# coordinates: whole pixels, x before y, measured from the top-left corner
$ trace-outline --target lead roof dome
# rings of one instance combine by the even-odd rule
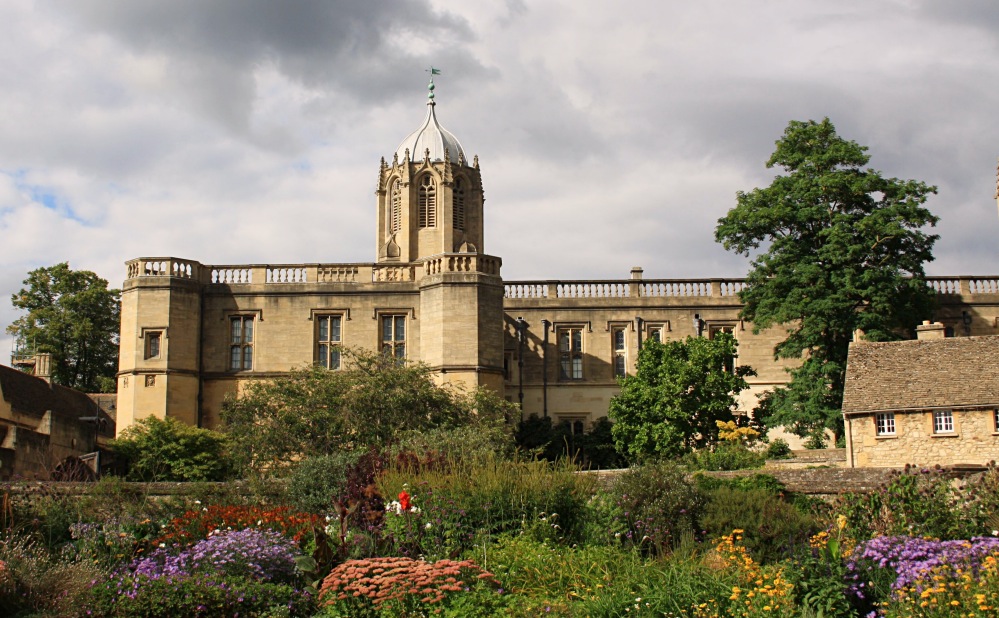
[[[451,133],[442,127],[436,117],[434,97],[434,85],[432,80],[428,86],[429,91],[426,116],[420,127],[405,138],[400,144],[396,151],[396,155],[401,162],[408,148],[410,160],[422,160],[429,149],[431,161],[443,160],[446,152],[451,161],[466,161],[463,150],[457,138]]]

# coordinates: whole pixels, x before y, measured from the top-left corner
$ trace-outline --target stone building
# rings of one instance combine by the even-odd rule
[[[116,433],[114,419],[100,406],[100,401],[79,391],[51,383],[49,369],[50,359],[47,353],[14,359],[33,373],[0,365],[0,480],[19,478],[46,480],[53,477],[80,480],[82,471],[88,476],[97,470],[96,452]]]
[[[946,337],[946,326],[928,321],[917,329],[918,340],[880,343],[853,342],[849,352],[843,407],[847,439],[847,465],[851,467],[899,467],[909,463],[918,466],[981,466],[999,460],[999,336]]]
[[[787,381],[784,364],[773,360],[773,346],[784,337],[781,328],[757,334],[739,318],[738,292],[745,282],[732,279],[647,279],[637,266],[618,281],[503,281],[500,258],[486,253],[483,179],[477,155],[469,159],[456,137],[440,126],[432,90],[425,119],[378,168],[375,263],[340,263],[211,265],[176,257],[139,257],[128,262],[122,295],[121,351],[118,378],[118,429],[148,415],[171,416],[194,425],[216,427],[223,398],[250,381],[270,378],[314,362],[332,369],[340,367],[340,346],[364,347],[427,363],[445,383],[493,388],[521,406],[524,414],[546,415],[579,431],[607,412],[610,398],[618,392],[617,379],[633,370],[643,341],[732,332],[740,343],[738,363],[752,365],[758,372],[741,404],[748,411],[759,393]],[[930,282],[943,296],[937,319],[958,328],[963,313],[974,317],[970,327],[975,333],[996,334],[994,316],[999,315],[999,279],[945,278]]]

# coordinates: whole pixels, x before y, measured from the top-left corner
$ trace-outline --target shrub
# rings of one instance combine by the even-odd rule
[[[692,482],[684,468],[671,462],[661,462],[630,469],[617,480],[613,489],[622,512],[627,531],[622,538],[628,544],[652,550],[658,553],[667,553],[678,547],[685,538],[693,538],[699,529],[698,524],[705,502],[705,497]]]
[[[397,557],[350,560],[336,567],[324,580],[320,590],[320,601],[329,607],[322,615],[355,618],[386,616],[408,616],[425,615],[453,610],[455,605],[462,605],[466,611],[449,615],[492,616],[502,604],[502,588],[492,575],[470,560],[461,561],[443,560],[432,562]],[[461,602],[460,598],[474,591],[478,593],[475,607]]]
[[[160,419],[156,417],[147,417],[126,428],[109,446],[115,455],[125,461],[128,469],[126,479],[133,481],[220,481],[229,478],[233,471],[228,452],[229,446],[227,437],[219,432],[187,425],[173,418]]]
[[[723,442],[711,449],[704,449],[692,452],[684,456],[684,462],[691,470],[722,471],[761,468],[765,465],[766,456],[764,453],[752,450],[743,444],[736,442]]]
[[[808,548],[808,539],[822,527],[811,517],[801,513],[792,505],[765,488],[744,490],[725,487],[719,487],[707,492],[707,501],[701,520],[702,529],[710,536],[715,537],[726,535],[734,529],[744,529],[742,544],[752,555],[755,561],[765,564],[788,558],[795,552]]]
[[[356,465],[362,454],[358,452],[343,451],[332,454],[309,457],[294,465],[289,481],[288,492],[289,501],[301,511],[318,514],[326,514],[333,511],[335,502],[343,497],[347,490],[348,473],[350,468]]]
[[[765,452],[766,459],[775,459],[780,460],[793,458],[793,454],[788,442],[780,438],[776,438],[771,440]]]

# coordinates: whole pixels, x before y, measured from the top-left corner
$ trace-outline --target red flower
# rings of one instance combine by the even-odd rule
[[[404,490],[399,493],[398,497],[399,503],[403,511],[409,511],[411,507],[410,495]]]

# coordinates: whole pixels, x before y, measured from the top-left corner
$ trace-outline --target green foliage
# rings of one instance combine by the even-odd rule
[[[780,460],[793,458],[794,456],[788,442],[780,438],[774,438],[769,444],[765,452],[766,459],[775,459]]]
[[[877,341],[897,339],[929,315],[933,296],[925,281],[924,264],[933,259],[931,250],[937,237],[921,231],[938,220],[922,205],[935,188],[917,181],[883,177],[879,171],[863,167],[870,161],[865,147],[839,137],[828,118],[820,122],[790,122],[766,166],[785,170],[767,187],[738,193],[736,206],[718,222],[714,237],[728,250],[754,257],[745,288],[739,295],[744,304],[741,316],[753,322],[755,332],[777,325],[788,329],[788,337],[774,348],[777,358],[808,358],[802,367],[793,371],[790,386],[777,392],[763,409],[769,425],[785,425],[803,437],[825,427],[838,437],[844,432],[840,410],[848,345],[856,329],[863,330],[867,339]]]
[[[581,434],[574,434],[568,421],[554,425],[550,417],[541,418],[532,413],[528,418],[523,420],[518,424],[515,436],[517,447],[523,452],[551,462],[564,457],[572,457],[583,469],[607,469],[623,467],[627,464],[625,458],[616,450],[612,433],[612,424],[607,417],[598,418],[588,430]]]
[[[581,538],[587,517],[586,504],[593,492],[594,478],[577,474],[575,468],[566,459],[556,463],[541,461],[522,462],[493,458],[449,462],[426,469],[418,466],[389,469],[378,482],[380,494],[390,501],[405,489],[418,509],[418,514],[394,512],[390,505],[386,513],[389,528],[395,533],[394,544],[405,555],[423,555],[430,558],[455,557],[480,542],[503,533],[532,530],[535,535],[556,538],[565,542],[576,542]]]
[[[766,460],[765,453],[751,449],[740,443],[728,442],[718,443],[714,448],[699,450],[689,453],[683,457],[684,464],[692,470],[723,471],[762,468]]]
[[[795,507],[768,489],[737,489],[722,486],[707,492],[707,501],[700,521],[703,530],[712,538],[723,536],[736,529],[743,529],[743,543],[757,562],[762,564],[771,563],[790,557],[791,552],[807,548],[809,538],[821,529],[818,522],[811,517],[798,511]]]
[[[228,618],[234,616],[265,618],[287,618],[312,616],[316,608],[314,600],[308,595],[288,584],[256,581],[248,578],[227,576],[216,574],[151,578],[143,576],[125,580],[126,594],[121,593],[115,580],[95,586],[87,599],[86,608],[92,615],[110,618],[174,618],[180,616],[196,616],[200,618]]]
[[[858,540],[864,540],[879,536],[920,536],[944,540],[955,539],[966,539],[982,533],[974,517],[968,517],[963,506],[966,502],[966,494],[952,484],[950,479],[940,470],[919,469],[909,469],[895,476],[875,492],[846,494],[839,499],[833,509],[846,515],[851,534]]]
[[[128,470],[126,478],[133,481],[220,481],[230,477],[232,470],[227,437],[219,432],[187,425],[173,418],[160,419],[155,417],[147,417],[126,428],[109,446],[115,455],[127,463]]]
[[[78,600],[85,594],[94,579],[105,577],[107,572],[94,563],[62,561],[59,555],[51,552],[43,544],[27,535],[13,534],[8,531],[0,536],[0,600],[0,616],[57,616],[74,615]]]
[[[472,459],[496,456],[503,458],[512,458],[515,453],[515,442],[510,426],[506,424],[476,424],[456,427],[440,427],[422,431],[410,431],[400,434],[396,443],[392,444],[389,449],[389,455],[398,455],[406,453],[421,453],[443,459]]]
[[[321,455],[307,458],[294,464],[289,480],[288,499],[299,510],[316,514],[326,514],[333,510],[335,501],[346,494],[348,486],[348,474],[351,468],[356,465],[362,453],[345,451],[327,455]]]
[[[773,476],[759,473],[729,478],[722,478],[701,473],[696,473],[693,478],[699,489],[705,492],[709,492],[722,487],[743,491],[762,490],[776,496],[788,493],[783,483]]]
[[[467,393],[435,383],[430,369],[423,364],[405,363],[380,354],[356,350],[344,350],[345,369],[333,372],[320,367],[301,369],[272,381],[252,383],[237,397],[227,398],[222,407],[224,430],[230,435],[243,459],[241,464],[255,470],[279,471],[290,460],[346,450],[364,450],[369,447],[384,448],[405,431],[425,431],[445,427],[474,426],[489,428],[502,424],[512,407],[494,394],[483,390]]]
[[[622,539],[625,543],[657,554],[666,555],[694,536],[700,530],[699,521],[705,502],[705,496],[689,477],[685,469],[673,462],[668,461],[648,464],[630,469],[617,479],[612,490],[621,509],[628,529]]]
[[[120,290],[108,289],[108,282],[90,271],[73,271],[66,262],[49,267],[42,267],[29,272],[22,289],[10,298],[14,308],[27,312],[6,329],[17,338],[19,347],[35,353],[48,353],[52,355],[52,378],[56,383],[88,392],[115,392],[115,376],[118,366],[118,340],[120,313]]]
[[[736,396],[749,386],[744,377],[753,374],[752,369],[743,365],[733,371],[725,371],[726,364],[736,354],[737,342],[730,334],[720,333],[713,339],[689,337],[685,340],[662,343],[647,341],[639,355],[636,374],[623,379],[620,394],[612,399],[608,416],[614,421],[612,433],[618,451],[636,459],[655,457],[677,457],[696,448],[704,448],[718,441],[718,421],[734,421],[733,410],[737,407]]]

